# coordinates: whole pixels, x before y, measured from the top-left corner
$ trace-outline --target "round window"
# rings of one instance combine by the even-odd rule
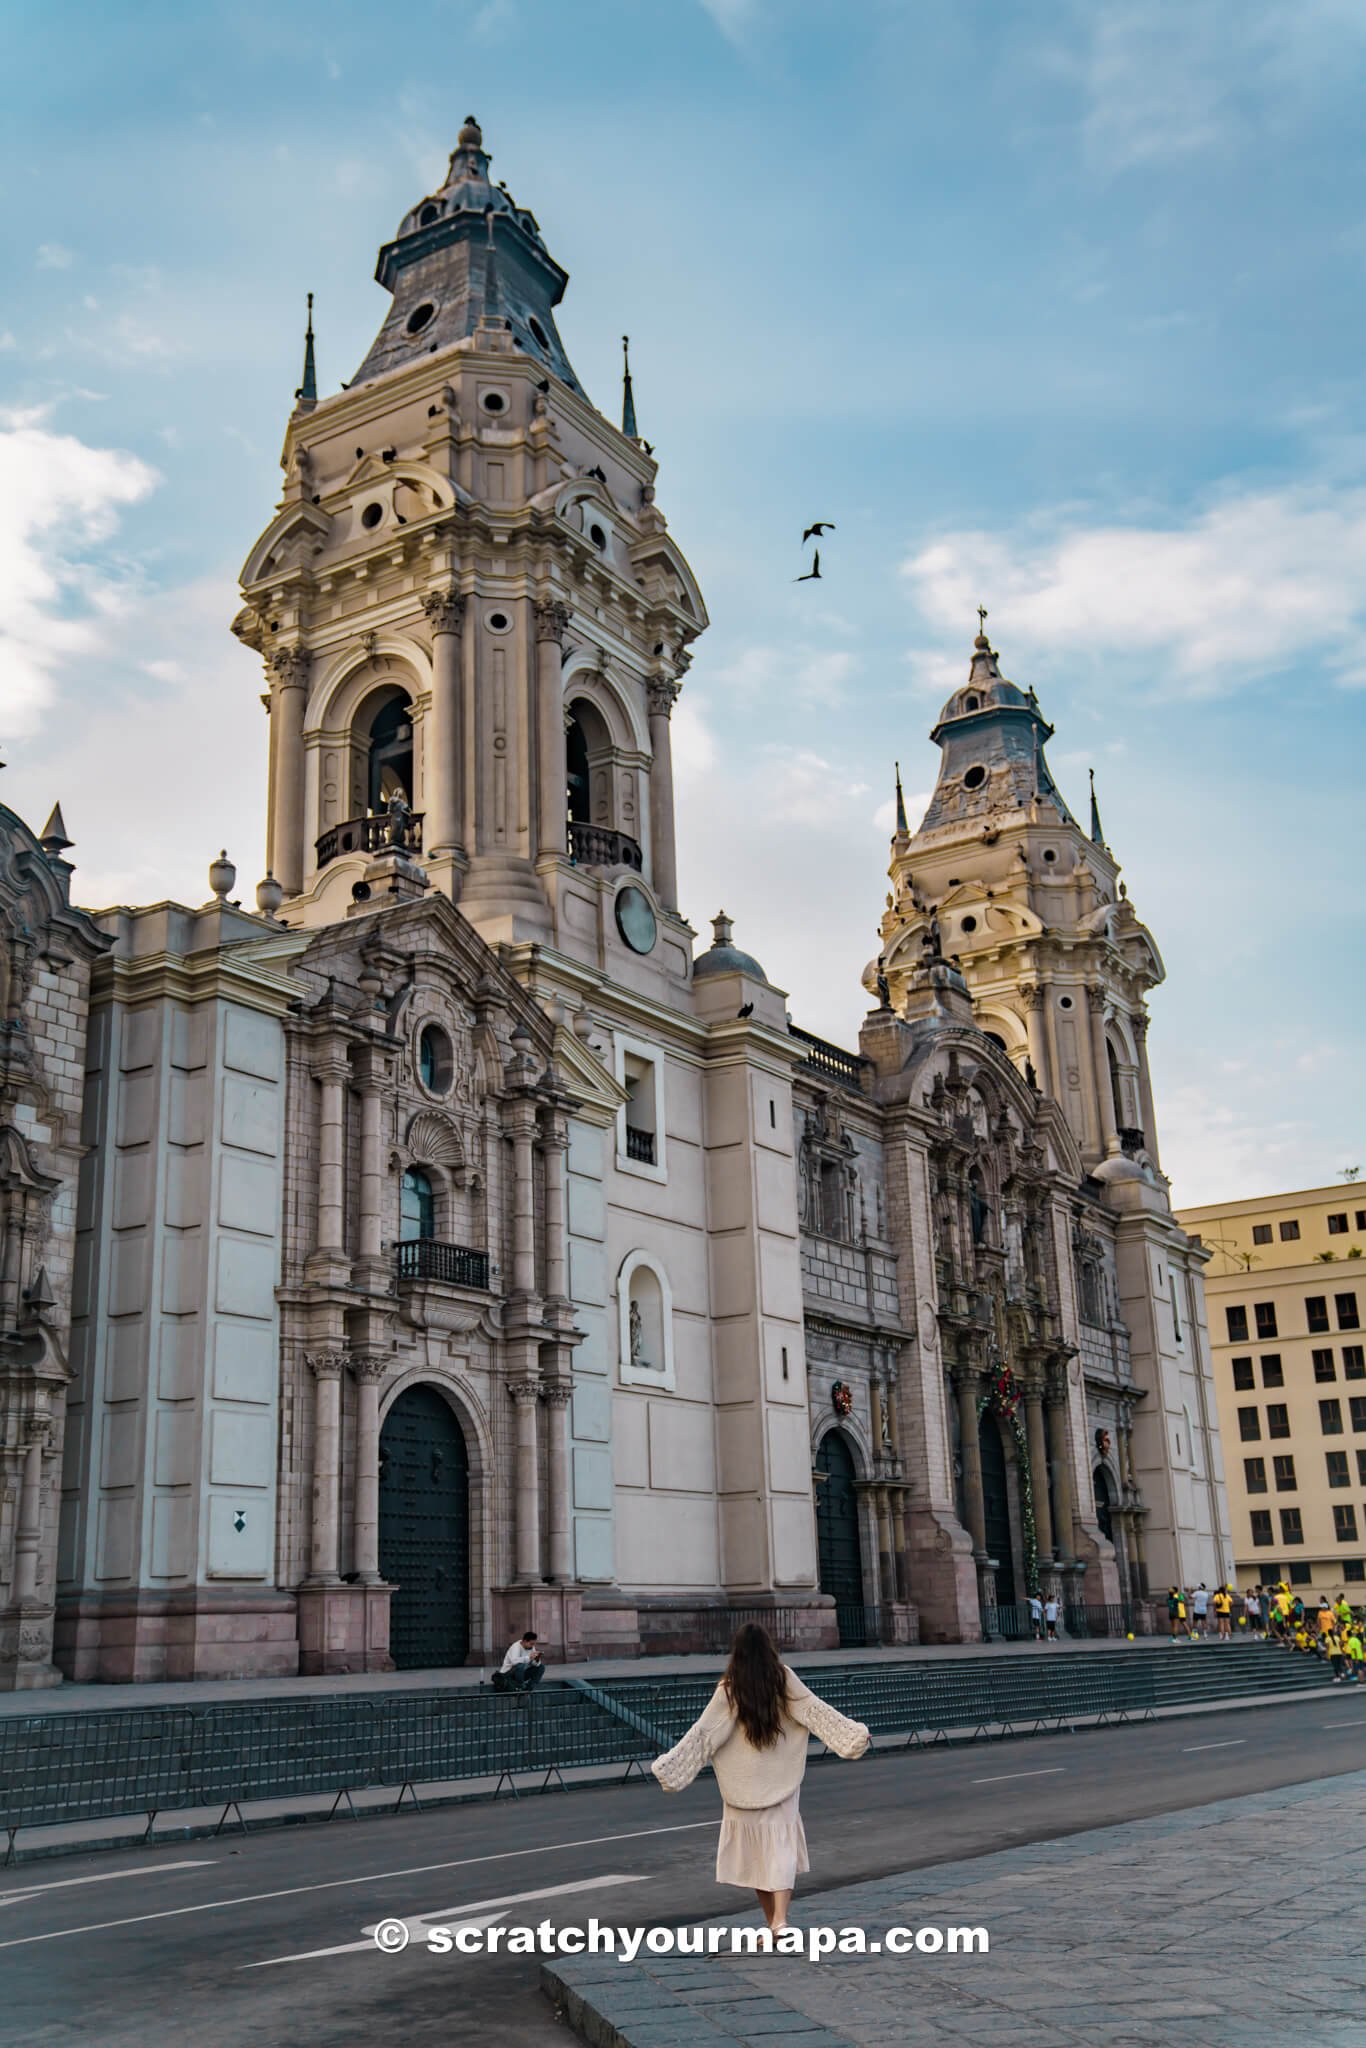
[[[486,621],[488,629],[493,632],[502,633],[510,629],[511,622],[507,614],[501,611],[496,610],[488,614]]]
[[[977,928],[977,920],[975,916],[969,915],[962,918],[961,923],[961,929],[963,933],[973,933]]]
[[[589,537],[593,545],[600,551],[605,552],[607,547],[607,535],[601,526],[595,523],[589,527]]]
[[[987,772],[984,766],[978,765],[970,766],[965,772],[963,779],[965,787],[970,790],[976,790],[984,784],[987,778]]]
[[[1073,998],[1068,995],[1064,995],[1059,998],[1059,1008],[1066,1010],[1070,1010],[1073,1006]]]
[[[419,1040],[419,1072],[423,1086],[431,1093],[444,1094],[449,1090],[453,1076],[453,1056],[450,1038],[443,1028],[436,1024],[428,1024],[422,1029]]]
[[[383,518],[383,506],[377,503],[371,503],[365,507],[361,515],[361,525],[367,529],[375,529]]]
[[[548,337],[543,327],[533,315],[528,317],[528,327],[533,337],[542,349],[548,349],[550,345]]]
[[[423,302],[410,314],[406,324],[406,332],[410,335],[415,336],[424,330],[435,316],[436,307],[430,302]]]
[[[634,885],[627,885],[618,892],[615,902],[615,915],[618,929],[624,941],[634,952],[644,955],[651,952],[656,942],[657,925],[653,909],[643,891]]]
[[[502,414],[506,409],[506,399],[500,392],[490,391],[483,395],[480,402],[486,412],[493,415]]]
[[[1052,863],[1056,862],[1057,856],[1056,851],[1050,847],[1043,850],[1043,860],[1048,863]]]

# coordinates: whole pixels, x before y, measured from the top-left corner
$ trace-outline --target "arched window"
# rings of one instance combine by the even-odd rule
[[[399,795],[411,807],[413,800],[413,733],[410,702],[405,693],[387,698],[370,720],[368,731],[368,775],[367,804],[371,812],[384,811],[392,796]]]
[[[973,1243],[979,1245],[991,1242],[990,1233],[991,1210],[982,1174],[978,1168],[972,1167],[969,1177],[969,1198]]]
[[[401,1186],[400,1237],[402,1241],[435,1239],[436,1206],[433,1184],[428,1174],[419,1168],[410,1168],[404,1173]]]
[[[569,820],[581,823],[591,823],[590,767],[588,741],[577,707],[569,719],[566,738],[567,810]]]
[[[619,1367],[622,1384],[672,1389],[675,1385],[672,1302],[670,1286],[662,1268],[650,1254],[640,1251],[629,1253],[618,1274],[619,1344]]]
[[[1123,1129],[1128,1123],[1125,1100],[1114,1043],[1107,1038],[1106,1043],[1109,1080],[1111,1091],[1113,1116],[1116,1129]]]
[[[578,865],[642,869],[642,850],[638,835],[636,769],[627,759],[624,748],[617,743],[602,710],[587,697],[577,697],[568,706],[565,746],[566,780],[566,835],[569,853]]]

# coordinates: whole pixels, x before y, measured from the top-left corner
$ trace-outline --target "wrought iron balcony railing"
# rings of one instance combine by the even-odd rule
[[[640,844],[624,833],[589,823],[571,821],[569,826],[568,849],[571,858],[578,866],[627,867],[637,872],[642,871],[643,859]]]
[[[447,1284],[488,1291],[490,1278],[490,1262],[488,1253],[428,1238],[418,1238],[400,1241],[397,1247],[397,1269],[400,1280],[436,1281]]]
[[[316,842],[316,864],[319,869],[338,856],[354,852],[375,853],[394,847],[411,852],[421,852],[423,814],[402,809],[372,813],[340,823],[321,835]]]
[[[656,1158],[654,1132],[633,1127],[628,1124],[626,1128],[626,1154],[628,1159],[640,1163],[654,1165]]]
[[[792,1024],[789,1034],[803,1045],[803,1064],[855,1091],[862,1092],[864,1087],[863,1075],[871,1063],[861,1055],[847,1051]]]

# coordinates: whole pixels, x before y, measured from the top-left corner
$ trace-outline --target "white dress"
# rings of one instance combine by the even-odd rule
[[[746,1889],[772,1891],[793,1889],[796,1877],[810,1869],[805,1832],[799,1809],[799,1788],[775,1805],[757,1809],[738,1808],[724,1803],[716,1864],[716,1882]]]

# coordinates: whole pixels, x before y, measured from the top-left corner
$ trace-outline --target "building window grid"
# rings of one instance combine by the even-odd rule
[[[1266,1493],[1268,1489],[1265,1461],[1262,1457],[1244,1458],[1245,1490],[1249,1493]]]
[[[1341,1542],[1356,1542],[1358,1538],[1356,1510],[1354,1504],[1334,1504],[1333,1511],[1336,1541]]]
[[[1353,1433],[1366,1433],[1366,1396],[1355,1396],[1350,1398],[1349,1402],[1351,1422]]]
[[[1267,1404],[1267,1435],[1272,1438],[1288,1438],[1291,1433],[1287,1405],[1280,1403]]]
[[[1343,1434],[1343,1422],[1340,1399],[1332,1398],[1319,1401],[1320,1426],[1323,1434]]]
[[[1298,1491],[1295,1469],[1295,1462],[1293,1454],[1276,1455],[1273,1461],[1276,1491]]]
[[[1343,1378],[1348,1379],[1366,1379],[1366,1347],[1359,1345],[1345,1345],[1342,1350]]]
[[[1255,1386],[1253,1359],[1249,1358],[1236,1358],[1231,1361],[1234,1388],[1238,1391],[1252,1391]]]
[[[1299,1221],[1292,1219],[1280,1221],[1278,1227],[1281,1241],[1290,1242],[1299,1240],[1301,1234]]]
[[[1232,1305],[1225,1308],[1228,1342],[1233,1343],[1247,1342],[1249,1335],[1248,1313],[1245,1305]]]
[[[1348,1220],[1346,1212],[1329,1213],[1327,1220],[1327,1230],[1330,1235],[1339,1235],[1346,1234],[1348,1226]]]
[[[1275,1338],[1279,1335],[1275,1302],[1254,1303],[1254,1314],[1257,1337],[1262,1340]]]
[[[1282,1359],[1279,1354],[1261,1355],[1262,1384],[1264,1388],[1279,1388],[1285,1385]]]
[[[1286,1546],[1303,1545],[1303,1533],[1301,1511],[1297,1508],[1282,1508],[1279,1512],[1282,1543]]]
[[[1305,1297],[1305,1303],[1307,1327],[1310,1334],[1326,1333],[1330,1328],[1326,1297]]]
[[[1255,1245],[1263,1245],[1270,1244],[1273,1240],[1273,1232],[1270,1224],[1257,1224],[1252,1227],[1252,1240]]]
[[[1329,1488],[1347,1487],[1351,1484],[1348,1457],[1348,1453],[1344,1451],[1330,1451],[1325,1454],[1327,1481]]]
[[[1337,1378],[1332,1348],[1315,1348],[1312,1353],[1312,1361],[1315,1381],[1319,1383],[1333,1382]]]
[[[1250,1515],[1252,1543],[1254,1547],[1270,1547],[1274,1540],[1271,1514],[1270,1510],[1252,1510]]]
[[[1345,1292],[1334,1296],[1337,1316],[1337,1326],[1340,1331],[1360,1329],[1360,1320],[1356,1292]]]
[[[1238,1411],[1240,1437],[1242,1441],[1255,1441],[1261,1439],[1260,1415],[1257,1407],[1240,1407]]]

